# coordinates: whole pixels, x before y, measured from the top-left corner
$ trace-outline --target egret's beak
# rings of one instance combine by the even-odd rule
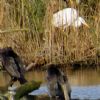
[[[84,25],[88,28],[90,28],[90,26],[85,22],[82,24]]]
[[[68,90],[65,83],[61,85],[62,89],[64,93],[65,100],[69,100],[68,91]]]

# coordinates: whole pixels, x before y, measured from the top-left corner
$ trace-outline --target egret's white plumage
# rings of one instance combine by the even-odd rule
[[[76,9],[72,8],[66,8],[64,9],[59,11],[54,14],[53,15],[52,23],[54,27],[61,27],[65,28],[69,26],[79,27],[83,24],[88,26],[83,18],[78,16],[78,13]]]
[[[70,26],[73,22],[74,21],[76,20],[78,15],[77,16],[77,11],[75,9],[71,8],[67,8],[62,10],[61,10],[54,14],[53,15],[53,25],[56,27],[60,27],[65,25]]]

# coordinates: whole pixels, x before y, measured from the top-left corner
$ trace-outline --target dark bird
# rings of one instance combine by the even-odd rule
[[[13,85],[14,82],[18,80],[20,83],[21,84],[23,84],[27,82],[27,81],[24,77],[24,73],[25,71],[23,65],[23,64],[20,58],[14,51],[11,47],[5,47],[7,48],[0,49],[0,59],[3,67],[8,73],[11,77],[10,85]]]
[[[53,64],[51,64],[46,67],[48,67],[47,72],[46,81],[47,79],[47,85],[50,97],[52,98],[56,98],[56,97],[60,100],[70,100],[71,98],[71,90],[70,86],[68,82],[67,76],[65,76],[63,72],[58,69],[59,65]]]

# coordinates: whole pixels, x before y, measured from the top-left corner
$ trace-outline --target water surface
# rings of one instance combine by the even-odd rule
[[[68,77],[68,79],[72,89],[72,95],[71,93],[72,98],[87,98],[89,99],[87,100],[92,100],[88,98],[91,97],[89,98],[96,98],[94,99],[96,100],[98,99],[95,99],[100,97],[100,75],[99,71],[98,71],[94,69],[77,70],[73,70],[75,71],[69,69],[63,68],[62,69],[64,72]],[[43,85],[41,85],[45,87],[45,83],[46,81],[45,82],[46,77],[45,79],[46,72],[44,71],[29,71],[31,72],[27,72],[25,75],[25,78],[29,81],[33,80],[38,81],[42,81]],[[1,70],[0,75],[0,90],[2,91],[6,90],[4,91],[7,91],[7,84],[8,84],[10,80],[10,76],[7,74],[9,73],[3,72]],[[40,93],[41,95],[41,91],[38,91],[38,95]],[[19,83],[17,82],[14,84],[19,85]],[[42,88],[42,92],[44,91]],[[91,96],[92,93],[92,97],[89,96]]]
[[[75,71],[69,70],[65,68],[62,69],[67,76],[68,76],[69,82],[71,85],[72,86],[84,86],[95,85],[99,85],[100,83],[100,73],[97,71],[93,69],[78,70]],[[44,71],[29,71],[31,72],[27,72],[25,75],[26,79],[29,81],[34,80],[38,81],[42,81],[44,84],[45,82],[46,77],[45,79],[46,72]],[[4,87],[5,86],[9,83],[10,79],[9,75],[5,72],[0,72],[0,87]]]

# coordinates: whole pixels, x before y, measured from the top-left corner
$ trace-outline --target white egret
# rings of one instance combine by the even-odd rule
[[[77,10],[73,8],[66,8],[64,9],[59,11],[54,14],[53,15],[52,23],[54,27],[59,27],[57,28],[63,27],[63,29],[68,28],[66,27],[71,26],[76,27],[76,28],[81,26],[82,24],[86,26],[86,27],[90,27],[89,26],[82,17],[79,17]]]

